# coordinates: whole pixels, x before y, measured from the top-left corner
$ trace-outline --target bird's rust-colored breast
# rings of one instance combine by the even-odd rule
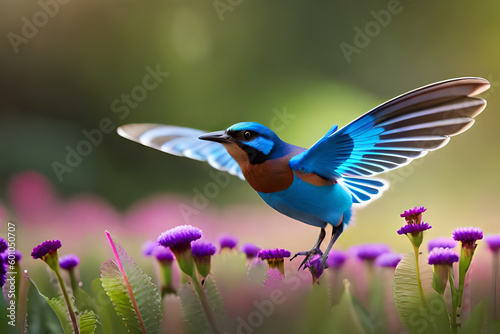
[[[240,166],[245,177],[248,182],[256,191],[266,193],[276,192],[284,190],[292,185],[294,177],[292,169],[289,167],[288,162],[293,155],[288,155],[283,157],[275,159],[270,159],[263,163],[253,165],[247,162]]]

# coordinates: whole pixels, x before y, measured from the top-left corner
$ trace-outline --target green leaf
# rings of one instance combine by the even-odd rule
[[[103,287],[100,278],[95,278],[91,283],[91,288],[92,294],[95,298],[96,304],[96,311],[95,313],[99,315],[99,323],[102,327],[102,333],[123,333],[127,332],[127,328],[121,318],[117,314],[111,301]]]
[[[58,318],[59,314],[54,313],[53,306],[48,302],[48,298],[41,294],[32,280],[29,278],[30,286],[28,294],[27,313],[27,333],[63,333],[63,326],[64,328],[64,333],[72,333],[72,329],[67,315],[66,308],[63,301],[64,312],[58,312],[63,315],[65,325],[61,323]]]
[[[96,315],[93,311],[89,311],[87,310],[80,314],[79,324],[80,334],[94,334],[95,331],[97,327],[98,319]]]
[[[428,265],[423,257],[419,255],[419,262],[420,276],[422,287],[428,308],[425,308],[422,303],[417,283],[416,267],[415,263],[414,254],[409,253],[403,257],[396,268],[393,291],[396,308],[401,321],[407,330],[411,333],[447,333],[450,331],[448,317],[445,302],[441,296],[435,293],[431,285],[433,274],[431,266]]]
[[[65,301],[62,295],[50,299],[46,297],[47,302],[50,306],[59,319],[62,326],[65,334],[68,333],[73,333],[74,331]]]
[[[476,306],[472,312],[469,320],[462,329],[461,333],[473,334],[480,333],[487,333],[488,325],[488,309],[487,311],[485,300],[481,300]]]
[[[216,322],[222,327],[228,323],[228,320],[224,304],[216,285],[214,281],[210,275],[205,280],[204,286],[206,290],[208,300],[215,317]]]
[[[191,282],[188,282],[180,287],[178,294],[181,299],[183,312],[189,333],[212,333],[213,330],[208,321],[204,310],[197,293]],[[223,301],[212,278],[208,276],[205,281],[204,287],[210,307],[212,313],[219,330],[230,326],[224,306]]]
[[[186,283],[181,285],[178,292],[179,297],[181,298],[183,315],[186,322],[188,332],[193,334],[200,333],[211,333],[213,332],[206,318],[203,308],[194,288],[191,283]]]
[[[337,333],[361,334],[365,333],[365,329],[358,315],[356,308],[353,303],[353,299],[349,291],[350,283],[346,278],[344,281],[344,291],[339,304],[332,306],[332,321],[337,325],[336,332]]]
[[[0,293],[0,319],[2,319],[0,322],[0,333],[5,333],[7,334],[16,333],[16,326],[15,328],[16,323],[15,321],[16,313],[15,309],[11,313],[8,307],[11,304],[8,304],[9,299],[3,297],[7,295],[5,287],[9,284],[7,283],[4,287],[4,293]],[[8,318],[12,315],[12,319]],[[15,303],[14,306],[15,307]]]
[[[319,281],[321,283],[313,285],[307,295],[307,298],[304,302],[305,309],[302,313],[304,316],[304,321],[300,321],[297,326],[298,332],[305,333],[310,332],[312,328],[316,334],[325,334],[334,332],[339,327],[331,317],[331,301],[327,285],[322,277]]]
[[[139,333],[146,331],[148,333],[157,333],[160,331],[162,314],[161,307],[161,299],[157,287],[152,283],[151,278],[142,271],[120,245],[116,244],[116,249],[114,244],[108,234],[108,236],[118,261],[106,260],[101,267],[101,282],[104,289],[114,305],[116,311],[122,318],[130,332]]]
[[[79,286],[73,291],[75,298],[75,302],[78,310],[81,312],[88,310],[89,311],[94,311],[95,314],[97,310],[97,307],[94,301],[91,296],[80,287]]]

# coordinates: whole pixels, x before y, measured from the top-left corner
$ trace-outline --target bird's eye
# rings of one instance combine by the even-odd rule
[[[246,140],[250,140],[252,137],[252,133],[249,131],[245,131],[243,134],[244,139]]]

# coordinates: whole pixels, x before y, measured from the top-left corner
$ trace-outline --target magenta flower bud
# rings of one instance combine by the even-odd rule
[[[198,228],[188,225],[182,225],[163,232],[158,238],[157,242],[162,246],[167,247],[173,252],[181,270],[190,277],[193,277],[194,273],[194,262],[191,250],[191,242],[201,238],[203,232]]]
[[[147,241],[143,244],[142,248],[142,252],[145,257],[147,257],[153,255],[154,252],[158,246],[158,243],[156,242],[151,241]]]
[[[336,250],[331,250],[328,256],[326,263],[328,268],[341,268],[344,264],[348,257],[348,254],[342,251]]]
[[[435,248],[429,253],[428,263],[433,265],[433,277],[432,286],[437,293],[443,295],[445,291],[448,279],[449,274],[453,263],[457,262],[459,259],[458,255],[450,248]]]
[[[427,210],[425,207],[421,206],[422,207],[415,207],[406,211],[403,212],[400,216],[405,218],[406,222],[409,224],[420,224],[422,221],[422,213],[426,211]]]
[[[45,241],[41,244],[35,247],[32,251],[31,256],[35,259],[41,259],[47,263],[53,270],[57,271],[59,266],[58,262],[57,251],[62,245],[60,241],[56,239],[57,240],[53,240]]]
[[[0,253],[2,253],[8,249],[8,243],[2,238],[0,238]]]
[[[190,225],[181,225],[183,226],[178,226],[164,232],[159,236],[157,242],[161,245],[165,247],[169,247],[174,253],[178,250],[190,249],[191,242],[195,240],[200,239],[202,235],[202,231],[198,228],[194,227]]]
[[[375,262],[377,266],[382,267],[396,268],[399,263],[403,257],[403,255],[402,254],[392,253],[384,253],[377,257],[376,262]]]
[[[283,249],[265,249],[260,251],[257,255],[261,260],[266,260],[268,264],[271,269],[277,268],[284,276],[284,258],[288,258],[291,254],[290,251]]]
[[[242,246],[242,253],[243,251],[246,255],[247,259],[251,259],[255,258],[261,249],[257,246],[251,243],[247,243]]]
[[[408,224],[401,227],[397,232],[399,235],[406,234],[417,234],[424,231],[429,229],[433,227],[428,224],[428,223],[423,222],[420,224]]]
[[[191,249],[194,259],[198,273],[204,278],[209,275],[210,271],[211,263],[211,256],[216,253],[216,248],[214,244],[210,242],[201,240],[191,243]]]
[[[469,257],[473,257],[472,256],[477,246],[476,241],[483,238],[483,233],[481,229],[474,227],[466,227],[462,228],[457,228],[453,231],[452,236],[454,240],[461,242],[461,246],[465,253],[464,254]]]
[[[68,254],[59,258],[59,263],[60,267],[66,270],[72,270],[80,263],[80,259],[76,255],[72,254]]]
[[[167,247],[160,246],[156,246],[151,255],[153,255],[159,262],[171,264],[172,263],[174,259],[174,255],[172,251]]]
[[[428,242],[428,252],[430,252],[435,248],[449,248],[453,249],[457,244],[457,241],[454,240],[450,238],[440,237],[433,239]]]
[[[16,249],[14,253],[14,260],[16,263],[20,262],[20,261],[22,258],[22,253],[18,250]]]
[[[8,263],[6,258],[4,254],[0,254],[0,288],[4,286],[6,282],[8,269]]]
[[[324,266],[321,259],[321,255],[317,254],[313,257],[313,258],[305,263],[304,267],[309,269],[311,273],[313,281],[313,284],[316,283],[324,271]]]
[[[56,250],[63,246],[62,245],[60,241],[56,239],[57,240],[53,240],[45,241],[41,244],[35,247],[32,251],[31,255],[33,259],[37,259],[42,258],[49,254],[58,251]]]
[[[430,253],[429,255],[428,262],[430,265],[435,265],[444,264],[451,265],[456,262],[458,262],[459,258],[457,254],[451,249],[447,248],[434,248]]]
[[[488,245],[490,250],[495,253],[500,249],[500,235],[489,235],[484,238]]]
[[[225,235],[219,239],[220,248],[221,252],[224,248],[226,248],[230,250],[234,249],[238,243],[238,238],[235,237],[230,235]]]
[[[400,216],[405,218],[407,224],[401,227],[397,232],[400,236],[404,234],[409,238],[411,242],[414,247],[419,248],[423,240],[423,232],[433,227],[428,224],[429,223],[422,222],[422,213],[428,210],[422,206],[423,207],[416,207],[412,209],[405,211]]]
[[[356,255],[360,260],[373,261],[379,256],[384,253],[388,253],[391,251],[389,246],[385,244],[381,243],[374,243],[370,244],[365,244],[354,247]]]

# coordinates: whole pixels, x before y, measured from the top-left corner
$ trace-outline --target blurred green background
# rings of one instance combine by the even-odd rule
[[[492,88],[484,95],[489,104],[472,129],[452,140],[448,146],[407,167],[383,176],[392,181],[392,187],[382,198],[356,214],[357,224],[345,235],[343,243],[393,240],[399,212],[417,205],[424,205],[430,209],[425,218],[435,227],[433,236],[449,235],[455,226],[481,226],[487,233],[498,232],[496,206],[500,200],[498,173],[500,169],[499,145],[500,35],[500,1],[317,1],[115,1],[96,0],[60,2],[3,0],[0,4],[1,57],[0,66],[1,93],[0,106],[0,196],[7,202],[5,188],[13,174],[26,170],[34,170],[48,177],[63,196],[86,192],[99,194],[121,210],[139,200],[156,193],[181,193],[188,202],[195,188],[202,189],[211,179],[209,165],[161,153],[123,139],[114,132],[103,134],[102,143],[91,147],[92,152],[59,180],[54,170],[54,161],[64,164],[69,148],[74,149],[86,138],[82,132],[98,128],[102,119],[109,118],[114,125],[138,122],[171,124],[214,131],[240,121],[256,121],[274,128],[283,140],[308,147],[324,134],[333,124],[343,125],[388,99],[425,84],[460,76],[480,76],[492,81]],[[235,178],[209,205],[222,211],[228,205],[246,203],[273,214],[246,183]],[[112,104],[143,84],[148,67],[170,73],[157,87],[146,94],[127,114],[113,111]],[[356,26],[364,32],[367,24],[373,29],[368,41],[347,59],[340,46],[343,42],[355,46]],[[398,8],[382,26],[373,15],[389,7]],[[289,228],[311,233],[311,245],[317,230],[296,223]],[[291,116],[282,122],[272,120],[285,113]],[[52,15],[44,15],[42,3],[46,3]],[[26,22],[39,24],[34,32]]]

